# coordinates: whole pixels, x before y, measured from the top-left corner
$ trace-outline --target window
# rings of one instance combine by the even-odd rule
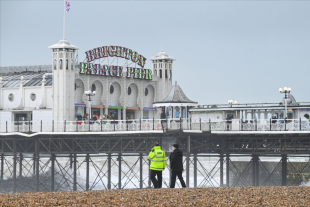
[[[110,94],[113,94],[114,90],[114,88],[111,84],[110,90]]]
[[[33,101],[35,101],[36,97],[36,94],[32,93],[31,92],[30,99]]]
[[[54,66],[54,70],[58,69],[57,68],[57,61],[58,60],[54,59],[54,64],[53,62]]]
[[[62,69],[62,59],[60,59],[59,64],[59,68]]]
[[[154,70],[154,74],[157,75],[157,70]]]
[[[172,72],[173,71],[169,70],[169,79],[172,79]]]
[[[92,92],[95,91],[96,91],[96,87],[95,84],[92,84],[92,90],[91,88]]]
[[[161,79],[162,77],[162,70],[160,68],[159,73]]]
[[[165,73],[165,78],[168,78],[168,73],[166,68]]]
[[[13,102],[12,101],[14,100],[14,96],[11,92],[11,95],[10,93],[8,97],[9,101]]]
[[[77,88],[77,86],[75,82],[75,91]]]
[[[71,62],[71,70],[73,70],[73,64],[74,64],[72,59]]]
[[[68,69],[68,59],[66,59],[66,69]]]
[[[149,89],[145,88],[145,96],[149,95],[148,94],[148,90]]]
[[[128,95],[131,95],[131,87],[128,87]]]

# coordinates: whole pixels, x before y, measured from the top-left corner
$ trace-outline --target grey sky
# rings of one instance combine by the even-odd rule
[[[278,92],[278,88],[285,86],[292,87],[292,93],[298,101],[309,101],[310,67],[309,61],[310,51],[310,1],[171,1],[79,1],[71,0],[71,9],[66,15],[66,39],[72,44],[79,47],[80,62],[85,59],[85,51],[99,46],[112,45],[124,46],[134,50],[148,58],[155,56],[160,50],[162,43],[164,52],[177,59],[173,66],[173,81],[177,81],[189,98],[202,104],[211,103],[226,103],[230,99],[236,100],[240,103],[249,102],[278,102],[284,96]],[[51,51],[46,48],[62,39],[63,17],[63,1],[1,1],[1,66],[10,66],[51,64]],[[151,68],[151,62],[147,61],[145,68]]]

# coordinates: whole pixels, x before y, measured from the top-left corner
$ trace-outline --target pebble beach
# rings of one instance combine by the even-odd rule
[[[310,206],[310,187],[239,187],[219,188],[207,188],[163,189],[137,189],[115,190],[90,191],[68,192],[51,192],[29,193],[5,194],[0,194],[0,206],[10,206],[14,207],[21,206],[248,206]]]

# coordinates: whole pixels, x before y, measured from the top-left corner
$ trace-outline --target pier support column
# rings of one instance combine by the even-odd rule
[[[40,162],[40,157],[39,153],[36,153],[35,161],[35,165],[36,173],[35,172],[36,180],[36,192],[39,192],[39,184],[40,186],[39,179],[39,169],[40,165],[39,160]]]
[[[76,153],[74,153],[73,158],[73,191],[77,191],[77,157]]]
[[[108,178],[107,176],[108,181],[107,185],[108,189],[111,189],[111,153],[109,153],[108,156]]]
[[[54,174],[55,176],[55,154],[53,154],[55,153],[51,154],[50,161],[51,159],[51,192],[54,192],[55,190],[54,184],[55,178]]]
[[[187,147],[186,162],[186,187],[187,187],[191,186],[189,184],[189,175],[190,177],[189,173],[190,175],[189,171],[190,173],[189,167],[190,169],[189,165],[190,153],[190,136],[188,136],[187,139]]]
[[[148,188],[151,188],[151,181],[150,177],[151,173],[150,166],[151,162],[152,161],[148,160]]]
[[[16,169],[17,161],[16,146],[16,141],[14,138],[13,143],[13,153],[14,151],[13,158],[13,193],[16,193],[16,175],[17,167]]]
[[[286,186],[287,184],[287,154],[283,154],[282,157],[282,186]]]
[[[19,162],[19,177],[22,178],[22,171],[23,173],[22,169],[23,155],[24,154],[20,153]]]
[[[90,157],[88,153],[86,156],[86,189],[88,192],[89,188],[89,161]]]
[[[230,182],[229,179],[230,181],[229,176],[230,176],[229,171],[229,160],[230,162],[229,154],[226,154],[226,187],[230,187],[229,182]]]
[[[220,187],[224,187],[223,184],[223,180],[224,176],[223,172],[224,164],[223,165],[224,161],[224,156],[221,152],[220,157]]]
[[[35,148],[34,161],[35,167],[34,165],[35,172],[36,188],[36,192],[39,192],[39,184],[40,186],[39,179],[39,169],[40,165],[39,160],[40,162],[39,157],[40,159],[39,150],[39,141],[37,137],[35,140]]]
[[[1,167],[0,172],[1,170],[0,179],[0,186],[2,189],[2,185],[4,177],[4,170],[3,172],[4,168],[4,155],[5,154],[1,153]]]
[[[195,153],[194,156],[194,188],[198,187],[197,186],[197,153]]]
[[[121,183],[122,177],[122,169],[121,164],[122,166],[122,160],[121,153],[119,153],[118,156],[118,168],[119,166],[118,173],[118,188],[121,189],[122,189],[122,181]]]
[[[14,154],[13,157],[13,193],[16,193],[16,176],[17,166],[16,168],[17,162],[16,164],[17,160],[17,156],[15,152]]]
[[[223,137],[221,137],[220,144],[221,151],[220,152],[220,161],[219,159],[220,163],[220,187],[223,187],[224,171],[223,172],[224,168],[224,153],[223,155],[225,148],[225,141]]]
[[[252,185],[255,186],[259,186],[259,160],[258,155],[252,155],[253,166],[252,167]]]
[[[72,158],[72,154],[69,155],[70,163],[70,168],[71,170],[73,166],[72,165],[73,161]]]
[[[140,163],[140,189],[144,188],[143,187],[143,158],[142,153],[140,153],[139,157],[140,161],[139,159]]]
[[[33,170],[32,168],[33,172],[32,173],[33,177],[35,177],[35,160],[36,156],[37,155],[33,154]]]

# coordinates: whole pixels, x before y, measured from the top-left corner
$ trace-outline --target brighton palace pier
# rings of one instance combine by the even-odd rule
[[[61,40],[56,44],[48,47],[51,51],[51,65],[0,67],[0,185],[10,186],[10,192],[22,192],[26,184],[33,183],[33,191],[58,191],[55,176],[63,175],[70,190],[87,190],[96,189],[96,182],[90,179],[90,171],[96,169],[96,177],[102,182],[105,189],[125,188],[128,182],[133,183],[139,188],[151,187],[146,156],[157,140],[169,155],[173,143],[178,142],[184,152],[186,184],[191,187],[224,186],[299,185],[309,181],[310,127],[309,123],[310,101],[296,101],[289,88],[283,88],[284,98],[278,102],[248,103],[238,103],[231,101],[225,104],[199,104],[186,96],[177,82],[172,83],[174,59],[162,51],[150,59],[152,68],[147,68],[148,59],[139,53],[126,47],[114,46],[104,46],[85,51],[85,60],[79,63],[77,54],[78,48],[65,40]],[[85,166],[85,181],[83,185],[77,181],[77,174],[83,162]],[[60,159],[69,159],[69,164],[61,167],[56,165]],[[99,156],[104,162],[100,167],[91,161]],[[42,182],[42,174],[46,175],[48,169],[49,184]],[[126,156],[134,157],[138,161],[131,165]],[[265,157],[275,157],[276,162],[267,162]],[[111,119],[101,119],[102,115],[109,116]],[[89,120],[96,115],[99,119]],[[165,116],[161,118],[162,110]],[[117,168],[118,174],[113,173]]]

